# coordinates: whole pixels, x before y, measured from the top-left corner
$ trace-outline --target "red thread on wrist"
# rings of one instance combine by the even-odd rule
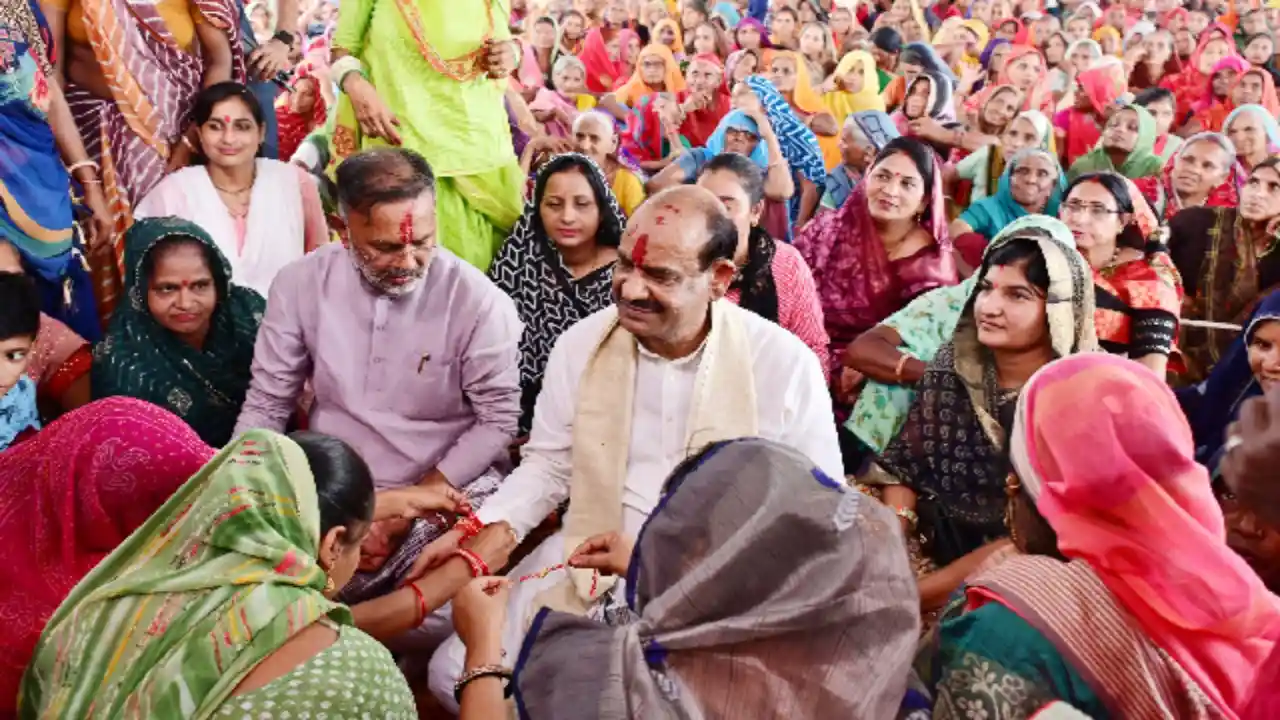
[[[455,528],[461,532],[463,541],[473,538],[483,529],[484,525],[475,515],[466,515],[456,523]]]
[[[466,560],[470,567],[474,578],[484,577],[490,575],[489,569],[486,563],[474,552],[468,549],[460,548],[454,553]]]
[[[418,588],[415,583],[410,583],[409,586],[416,596],[418,607],[417,619],[413,627],[419,627],[425,619],[428,612],[426,600],[422,590]]]

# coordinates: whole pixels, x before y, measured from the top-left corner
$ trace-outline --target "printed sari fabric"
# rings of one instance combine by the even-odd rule
[[[793,224],[799,214],[801,194],[799,190],[803,181],[807,179],[819,187],[824,183],[827,170],[824,164],[822,148],[816,135],[800,119],[787,101],[765,77],[753,74],[745,81],[760,101],[778,140],[783,155],[791,171],[797,189],[789,203],[789,218]],[[797,62],[798,73],[803,64]]]
[[[762,439],[743,439],[714,445],[678,467],[665,484],[664,498],[639,533],[626,586],[626,601],[639,617],[625,627],[612,627],[591,619],[545,609],[537,613],[526,636],[512,681],[523,716],[564,720],[594,720],[598,718],[751,717],[892,718],[902,699],[919,630],[918,595],[896,519],[885,506],[829,477],[796,451]],[[792,557],[772,552],[778,537],[806,537],[807,552]],[[858,687],[857,692],[832,692],[835,687]]]
[[[878,458],[878,467],[890,476],[887,481],[900,483],[917,492],[921,527],[929,541],[929,555],[942,566],[1007,533],[1004,521],[1007,435],[1019,391],[999,389],[994,364],[979,341],[970,298],[951,341],[938,351],[917,387],[916,396],[901,431]],[[1046,312],[1053,352],[1058,357],[1097,350],[1091,270],[1080,254],[1048,230],[1020,230],[1008,240],[1024,237],[1034,241],[1045,258],[1050,279]],[[990,271],[989,263],[984,263],[979,278]]]
[[[163,409],[135,399],[113,398],[92,403],[67,414],[24,443],[0,455],[0,536],[8,549],[4,572],[8,575],[0,584],[0,616],[6,617],[8,630],[0,641],[0,716],[14,716],[21,677],[47,621],[76,584],[139,526],[214,455],[214,450],[203,443],[188,426]]]
[[[0,235],[17,249],[26,268],[40,288],[46,312],[74,326],[76,330],[95,340],[102,333],[92,289],[75,236],[70,178],[61,159],[47,115],[49,107],[49,79],[53,74],[47,25],[35,0],[9,0],[0,7],[0,145],[4,150],[0,155]]]
[[[934,187],[926,189],[926,206],[922,228],[934,238],[934,243],[909,257],[889,260],[870,214],[865,183],[859,183],[842,206],[835,211],[821,213],[796,234],[795,245],[813,272],[828,334],[831,340],[830,355],[833,362],[841,356],[849,342],[907,304],[911,299],[934,288],[957,284],[959,279],[947,226],[940,170],[934,169]]]
[[[399,119],[402,145],[423,155],[436,174],[436,207],[439,239],[448,250],[485,272],[521,213],[525,176],[513,151],[513,138],[503,97],[506,84],[494,82],[481,74],[471,56],[487,39],[508,40],[512,36],[495,3],[455,4],[421,0],[345,0],[338,18],[333,45],[360,59],[380,97]],[[387,145],[381,140],[363,136],[350,99],[343,94],[339,99],[333,137],[334,165],[358,150]],[[464,59],[450,62],[448,76],[438,68],[439,58]]]
[[[165,408],[182,418],[211,446],[221,447],[229,441],[249,386],[254,345],[265,306],[263,298],[252,290],[232,284],[230,265],[207,232],[189,222],[173,218],[155,218],[138,221],[126,235],[126,301],[117,309],[104,340],[95,349],[91,388],[96,398],[119,395],[142,399]],[[172,238],[191,239],[205,246],[217,290],[218,300],[203,349],[197,350],[157,323],[147,306],[148,278],[143,275],[144,260],[160,241]]]
[[[1058,551],[1068,562],[1040,557],[1036,566],[1011,560],[971,587],[968,600],[975,605],[985,599],[1003,603],[1025,618],[1042,620],[1041,630],[1069,655],[1118,718],[1234,717],[1244,703],[1259,667],[1277,644],[1270,635],[1280,621],[1280,603],[1244,559],[1227,546],[1222,512],[1205,469],[1194,460],[1192,434],[1173,394],[1164,381],[1140,365],[1111,355],[1089,354],[1054,362],[1038,371],[1023,390],[1011,436],[1010,458],[1024,494],[1056,534]],[[1109,596],[1128,623],[1107,623],[1105,613],[1064,614],[1065,605],[1098,603]],[[1078,400],[1086,392],[1098,401],[1082,412]],[[1157,652],[1130,651],[1123,646],[1149,643]],[[1151,660],[1113,661],[1116,656]]]
[[[100,163],[107,204],[114,215],[114,232],[108,252],[91,253],[90,261],[101,317],[108,317],[118,301],[124,270],[123,235],[132,221],[131,210],[161,179],[170,153],[186,122],[194,98],[201,88],[204,64],[199,55],[182,48],[172,34],[155,3],[126,0],[78,0],[83,12],[84,28],[102,74],[111,79],[113,98],[99,97],[70,81],[65,88],[66,97],[90,157]],[[189,0],[192,14],[228,34],[234,58],[233,79],[245,79],[244,59],[239,34],[239,8],[234,0]]]
[[[38,333],[30,354],[30,361],[25,374],[37,383],[37,394],[40,402],[56,406],[63,395],[71,386],[91,371],[92,355],[89,343],[63,323],[52,317],[42,314]]]
[[[514,302],[524,328],[520,341],[520,364],[522,399],[520,435],[527,435],[531,427],[535,402],[541,389],[543,376],[550,353],[560,335],[570,327],[598,310],[613,304],[612,285],[613,263],[576,279],[566,266],[558,250],[543,226],[537,197],[531,197],[520,220],[490,268],[489,276]],[[619,237],[627,222],[618,202],[610,190],[604,174],[595,163],[585,156],[575,154],[577,165],[556,165],[561,168],[586,167],[595,177],[597,184],[605,189],[608,206],[601,209],[600,231],[610,225]],[[550,166],[544,164],[541,174]]]
[[[302,448],[279,434],[252,430],[213,458],[79,584],[50,619],[23,682],[21,710],[27,716],[121,716],[126,710],[147,717],[211,717],[255,665],[313,623],[325,617],[350,626],[350,610],[323,597],[326,574],[317,561],[320,538],[320,515],[314,478]]]
[[[1188,208],[1177,215],[1169,225],[1169,251],[1185,287],[1178,343],[1186,368],[1178,380],[1182,385],[1201,382],[1221,358],[1237,335],[1237,331],[1196,324],[1202,322],[1242,325],[1260,298],[1280,286],[1280,253],[1273,252],[1280,240],[1272,237],[1263,246],[1267,250],[1260,252],[1258,239],[1249,235],[1234,208],[1202,208]]]

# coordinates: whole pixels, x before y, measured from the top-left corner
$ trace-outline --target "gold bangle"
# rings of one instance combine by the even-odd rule
[[[912,356],[904,352],[897,363],[895,370],[895,378],[900,386],[903,382],[902,373],[908,360],[912,358]]]

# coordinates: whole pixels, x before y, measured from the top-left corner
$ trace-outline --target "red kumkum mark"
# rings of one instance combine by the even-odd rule
[[[668,211],[675,215],[680,215],[681,213],[680,209],[673,204],[669,203],[664,203],[661,207],[661,209]]]
[[[659,226],[664,226],[666,223],[666,216],[661,214],[656,217],[655,224]]]
[[[411,209],[406,211],[401,221],[399,231],[399,239],[405,245],[412,244],[414,237],[413,218]]]
[[[228,115],[224,115],[222,118],[223,123],[229,125],[232,123],[232,118]]]
[[[644,264],[647,253],[648,238],[647,234],[642,233],[636,239],[632,253],[632,258],[633,264],[639,266]]]

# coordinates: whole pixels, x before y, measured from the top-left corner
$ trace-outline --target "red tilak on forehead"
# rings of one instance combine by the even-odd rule
[[[666,223],[666,216],[659,214],[655,220],[655,224],[659,226],[664,226]]]
[[[647,234],[640,234],[636,239],[632,253],[632,260],[633,264],[638,266],[644,264],[645,259],[647,252],[648,238]]]
[[[674,205],[670,203],[664,203],[661,207],[662,209],[670,212],[675,215],[679,215],[681,212],[679,208]]]
[[[414,234],[412,210],[408,209],[405,213],[400,224],[399,233],[399,237],[402,243],[406,245],[411,244],[414,239]]]
[[[191,280],[181,280],[180,283],[180,287],[184,289],[189,289],[191,285]]]

